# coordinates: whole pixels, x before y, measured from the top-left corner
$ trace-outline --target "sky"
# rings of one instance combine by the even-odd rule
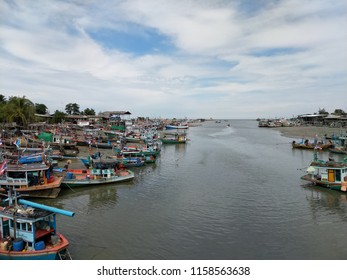
[[[0,0],[0,94],[6,96],[24,96],[35,103],[45,104],[51,114],[56,110],[64,111],[67,103],[78,103],[81,111],[87,108],[94,109],[96,113],[107,111],[130,111],[133,117],[168,118],[217,118],[234,119],[291,117],[324,109],[330,113],[337,109],[347,110],[347,2],[343,0],[125,0],[50,0]]]

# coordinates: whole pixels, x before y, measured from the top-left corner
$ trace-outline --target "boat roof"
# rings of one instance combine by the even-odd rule
[[[0,217],[5,217],[9,219],[14,219],[14,213],[18,222],[23,221],[27,221],[34,222],[38,220],[41,220],[46,217],[54,214],[53,212],[45,210],[29,207],[25,207],[22,205],[18,205],[20,206],[10,206],[4,207],[2,210],[0,207]]]
[[[39,163],[32,163],[30,164],[19,164],[13,165],[11,164],[7,165],[7,171],[10,172],[20,172],[35,171],[46,170],[50,167],[45,164]]]
[[[327,161],[317,160],[319,161],[315,161],[311,162],[311,166],[320,167],[327,167],[331,169],[343,169],[347,168],[347,162],[341,161]]]

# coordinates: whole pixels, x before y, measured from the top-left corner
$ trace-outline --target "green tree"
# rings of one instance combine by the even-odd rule
[[[85,110],[80,113],[84,115],[95,116],[96,115],[95,110],[91,108],[92,109],[86,108]]]
[[[43,104],[35,103],[35,109],[37,114],[47,114],[48,110],[47,106]]]
[[[2,123],[6,121],[6,117],[5,110],[6,105],[2,103],[0,103],[0,122]]]
[[[53,123],[60,123],[64,120],[66,115],[65,113],[58,110],[56,110],[53,115],[52,120]]]
[[[5,118],[6,116],[5,111],[5,107],[7,100],[6,102],[6,98],[5,96],[0,94],[0,121],[1,123],[5,122],[6,118]]]
[[[319,108],[318,114],[324,114],[328,115],[329,113],[323,108]]]
[[[80,106],[78,104],[74,103],[70,103],[66,105],[65,110],[67,114],[72,115],[76,115],[80,114]]]
[[[345,115],[346,113],[341,109],[335,109],[334,114],[337,115]]]
[[[28,99],[25,96],[21,97],[11,96],[13,97],[9,97],[9,99],[5,107],[6,120],[9,122],[16,122],[18,125],[27,126],[28,123],[32,122],[35,118],[35,107],[33,103]]]
[[[0,104],[4,104],[8,101],[6,101],[6,97],[4,95],[0,94]]]

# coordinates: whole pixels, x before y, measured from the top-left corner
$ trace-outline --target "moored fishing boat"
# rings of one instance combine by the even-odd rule
[[[22,156],[18,159],[18,161],[20,164],[24,164],[35,163],[42,162],[44,159],[44,154],[42,153],[34,153],[34,154]]]
[[[54,175],[52,166],[40,163],[24,164],[6,164],[6,168],[0,178],[0,192],[6,192],[7,189],[11,188],[15,190],[19,195],[24,196],[30,197],[49,198],[56,198],[60,191],[60,185],[62,181],[62,178]]]
[[[145,160],[141,157],[140,156],[130,157],[126,157],[125,155],[121,155],[121,154],[116,156],[110,157],[114,159],[115,159],[118,164],[126,168],[137,167],[143,166],[145,164]]]
[[[187,129],[189,128],[188,124],[183,124],[177,123],[179,124],[170,124],[165,126],[165,128],[169,130],[176,129]]]
[[[154,146],[147,147],[143,146],[138,146],[140,147],[134,146],[124,146],[123,149],[119,150],[115,150],[114,148],[115,153],[118,154],[120,153],[126,156],[151,156],[158,157],[161,151],[161,147],[157,144]]]
[[[333,147],[335,145],[330,141],[329,141],[326,143],[319,142],[315,143],[310,143],[307,138],[306,140],[301,142],[302,143],[298,143],[295,141],[292,142],[292,148],[301,149],[318,150],[323,151],[321,150],[326,150]]]
[[[337,161],[330,159],[326,161],[322,160],[318,160],[316,152],[314,155],[314,159],[306,170],[307,174],[301,177],[302,180],[308,181],[316,185],[326,187],[332,189],[343,191],[347,192],[347,157],[345,157],[343,161]]]
[[[134,179],[134,174],[131,170],[123,169],[115,170],[114,168],[100,169],[94,168],[92,169],[71,169],[67,170],[64,176],[61,186],[69,188],[78,187],[94,186],[101,185],[117,183],[121,182],[130,181]]]
[[[329,148],[329,150],[328,148],[329,152],[337,154],[347,155],[347,149],[346,145],[345,147],[339,147],[335,146],[334,148]]]
[[[0,260],[41,260],[72,259],[68,250],[69,242],[62,234],[57,231],[57,227],[56,214],[66,215],[73,218],[74,213],[72,212],[21,199],[12,203],[12,199],[9,194],[9,205],[5,207],[0,207]]]
[[[164,134],[161,140],[163,144],[182,144],[186,143],[187,139],[186,134],[184,133],[172,133],[170,134]]]

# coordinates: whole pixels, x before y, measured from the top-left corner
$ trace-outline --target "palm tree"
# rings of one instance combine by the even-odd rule
[[[17,97],[13,96],[11,97],[10,97],[5,108],[6,112],[7,120],[9,122],[16,122],[18,125],[27,126],[28,122],[30,122],[34,120],[35,116],[35,106],[33,102],[32,102],[24,96],[22,97]]]

